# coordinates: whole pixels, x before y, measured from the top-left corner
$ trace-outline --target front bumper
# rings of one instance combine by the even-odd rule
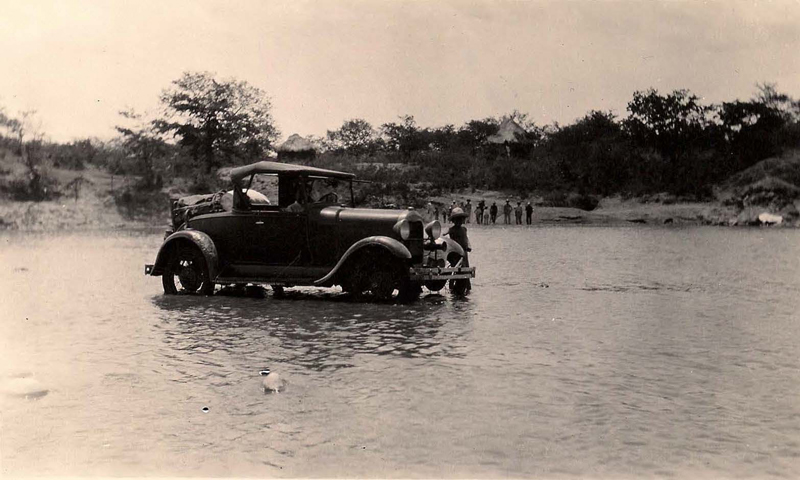
[[[475,278],[475,267],[410,267],[409,272],[410,280],[424,282],[434,280],[445,280],[466,279]]]

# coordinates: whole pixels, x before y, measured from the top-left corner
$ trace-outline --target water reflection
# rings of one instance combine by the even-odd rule
[[[394,355],[407,358],[462,357],[460,337],[464,329],[442,329],[444,318],[452,316],[455,309],[463,319],[470,317],[470,302],[433,294],[423,297],[412,305],[384,304],[356,301],[346,295],[319,291],[292,291],[279,298],[267,295],[262,298],[217,295],[211,298],[156,295],[152,300],[162,321],[157,327],[163,330],[164,341],[173,351],[212,355],[218,354],[256,356],[266,353],[272,361],[285,362],[315,371],[334,370],[352,366],[352,358],[357,355]]]

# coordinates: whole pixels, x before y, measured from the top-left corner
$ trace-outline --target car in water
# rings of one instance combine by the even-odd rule
[[[214,294],[216,286],[270,285],[276,293],[282,293],[284,288],[298,286],[337,287],[356,296],[368,294],[379,300],[413,301],[421,295],[423,286],[434,292],[443,289],[448,282],[453,293],[464,294],[476,269],[463,265],[465,253],[458,243],[442,235],[439,221],[428,222],[414,209],[376,209],[355,207],[354,174],[307,166],[267,161],[263,161],[230,170],[231,188],[214,194],[190,196],[171,200],[172,228],[168,231],[153,264],[144,266],[146,275],[161,276],[164,294]]]

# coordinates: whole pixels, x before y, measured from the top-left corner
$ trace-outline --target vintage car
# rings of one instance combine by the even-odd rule
[[[291,286],[340,287],[356,296],[368,292],[376,299],[385,300],[395,297],[402,301],[414,300],[421,294],[423,285],[433,291],[442,290],[449,280],[451,291],[462,294],[475,274],[475,267],[462,266],[465,251],[455,242],[441,235],[441,226],[437,220],[425,224],[423,217],[412,208],[405,210],[355,208],[354,174],[300,165],[264,161],[232,169],[230,173],[232,188],[228,191],[171,200],[172,229],[168,231],[154,264],[145,266],[146,275],[161,276],[165,294],[188,293],[213,294],[216,286],[241,286],[251,284],[268,284],[278,293]]]

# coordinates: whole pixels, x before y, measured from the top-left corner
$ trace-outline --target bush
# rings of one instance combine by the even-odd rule
[[[44,147],[51,160],[54,167],[63,168],[73,170],[83,170],[87,163],[95,163],[95,158],[98,154],[98,149],[92,144],[90,140],[86,139],[85,140],[77,141],[67,144],[52,144]]]
[[[229,184],[221,179],[214,173],[196,173],[188,187],[189,192],[195,194],[199,194],[215,192],[229,187]]]
[[[14,176],[1,188],[10,199],[17,201],[42,201],[54,199],[60,197],[59,184],[46,170],[35,168],[23,174]]]
[[[598,207],[599,201],[596,197],[590,195],[574,193],[572,193],[567,196],[567,203],[566,201],[568,207],[580,209],[586,211],[591,211]]]
[[[170,199],[168,195],[160,191],[154,191],[140,190],[134,185],[110,192],[116,206],[123,217],[127,219],[147,219],[155,217],[159,217],[168,216],[169,212]]]

